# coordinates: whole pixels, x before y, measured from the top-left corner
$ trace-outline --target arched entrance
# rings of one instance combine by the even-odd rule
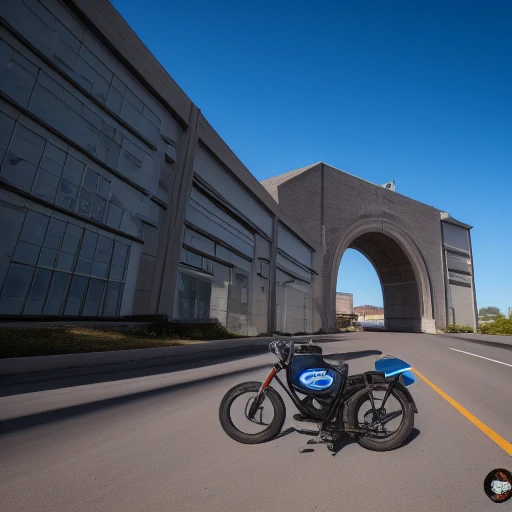
[[[349,248],[355,249],[367,257],[374,267],[381,282],[384,305],[385,329],[396,331],[431,332],[435,329],[432,311],[432,303],[428,273],[419,251],[409,237],[396,225],[376,220],[365,220],[355,225],[339,240],[331,264],[331,271],[325,273],[326,278],[325,289],[329,296],[325,298],[329,306],[326,310],[327,317],[326,324],[332,332],[335,325],[335,298],[337,272],[344,252]]]

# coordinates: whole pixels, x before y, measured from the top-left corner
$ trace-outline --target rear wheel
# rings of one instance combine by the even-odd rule
[[[266,442],[275,438],[280,432],[284,423],[286,415],[285,405],[280,395],[272,387],[267,387],[261,404],[252,420],[248,417],[248,411],[255,398],[262,383],[258,382],[247,382],[235,386],[226,393],[221,402],[219,410],[219,419],[222,427],[228,436],[237,441],[244,444],[257,444]]]
[[[382,408],[382,403],[389,385],[380,384],[369,387],[373,399],[376,413],[372,406],[368,390],[364,389],[356,393],[346,404],[346,422],[349,427],[365,429],[367,434],[358,435],[358,443],[364,448],[375,451],[388,451],[400,447],[408,438],[414,426],[414,413],[411,405],[404,393],[395,385]]]

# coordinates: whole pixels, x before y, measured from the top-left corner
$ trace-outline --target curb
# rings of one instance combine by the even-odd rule
[[[60,370],[104,366],[131,363],[140,363],[177,364],[199,359],[224,357],[228,355],[254,355],[268,352],[268,345],[272,338],[258,338],[256,339],[224,340],[207,342],[200,344],[144,349],[136,349],[74,354],[28,357],[0,359],[0,376],[13,376],[23,374],[30,374]]]

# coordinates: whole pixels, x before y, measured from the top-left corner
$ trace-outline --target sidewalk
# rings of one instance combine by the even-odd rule
[[[275,338],[271,337],[257,337],[210,341],[195,344],[157,348],[112,351],[74,354],[45,356],[0,359],[0,376],[4,376],[78,368],[94,367],[118,364],[132,363],[157,362],[167,364],[176,364],[188,362],[193,360],[215,358],[229,355],[244,356],[268,353],[268,344]],[[312,335],[293,338],[302,341],[313,339],[327,341],[338,335]]]

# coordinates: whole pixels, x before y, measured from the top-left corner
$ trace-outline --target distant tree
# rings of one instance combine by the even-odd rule
[[[479,309],[479,316],[482,320],[486,321],[493,320],[499,315],[502,313],[498,307],[484,307]]]

